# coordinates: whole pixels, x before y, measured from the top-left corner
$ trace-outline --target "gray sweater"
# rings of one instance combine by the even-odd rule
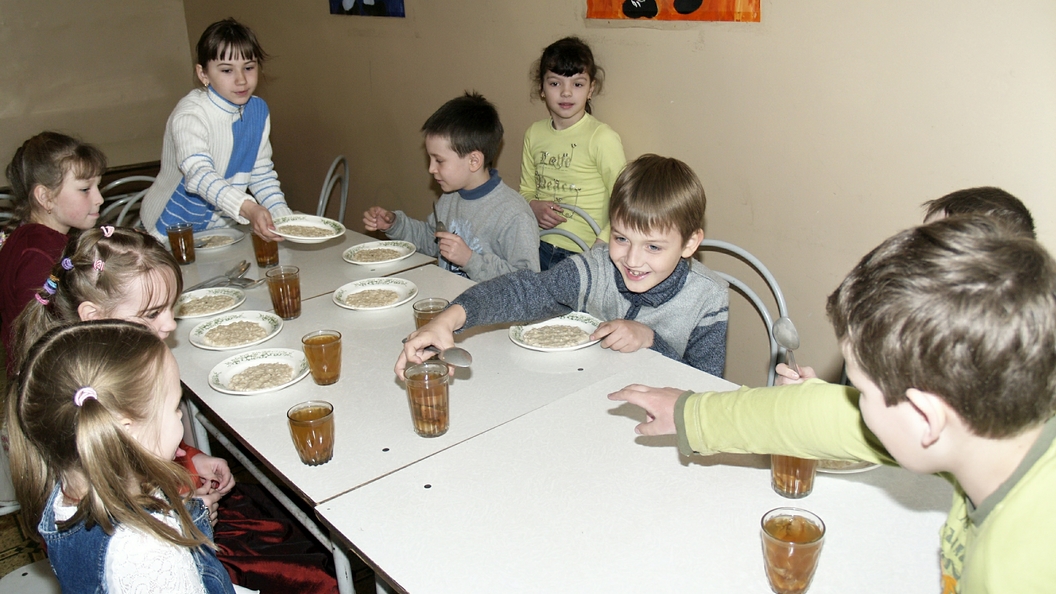
[[[607,245],[599,245],[588,252],[570,257],[541,274],[523,270],[471,287],[453,301],[466,310],[466,328],[478,325],[539,320],[565,314],[571,311],[581,311],[603,320],[625,319],[638,321],[653,330],[655,335],[652,349],[666,356],[720,377],[724,371],[728,309],[728,283],[696,260],[683,259],[669,277],[645,293],[638,294],[628,291],[616,266],[611,262]]]
[[[401,211],[395,211],[396,219],[386,233],[389,238],[413,242],[418,251],[438,258],[441,267],[478,281],[485,281],[518,270],[539,271],[539,233],[535,217],[523,196],[502,182],[496,171],[492,169],[490,180],[474,190],[462,190],[441,195],[436,206],[436,212],[449,231],[460,236],[474,253],[463,269],[440,256],[435,237],[436,219],[431,214],[426,221],[414,220]]]

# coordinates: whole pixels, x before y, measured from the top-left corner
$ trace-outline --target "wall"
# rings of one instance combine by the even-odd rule
[[[513,2],[407,0],[407,19],[330,16],[325,4],[271,0],[185,0],[188,37],[192,43],[209,22],[232,15],[252,26],[273,58],[266,66],[268,81],[259,91],[272,107],[275,163],[292,204],[312,211],[328,164],[337,153],[350,157],[353,177],[347,226],[362,231],[360,212],[376,203],[424,217],[438,191],[428,175],[419,127],[436,107],[466,89],[476,89],[498,105],[508,134],[498,167],[509,184],[517,186],[522,131],[533,121],[545,117],[545,109],[528,87],[528,66],[546,44],[569,33],[584,36],[607,71],[606,89],[596,101],[596,115],[621,133],[629,158],[651,151],[684,159],[700,174],[708,194],[707,236],[742,244],[770,266],[781,283],[802,336],[801,362],[815,364],[827,378],[839,375],[839,352],[824,315],[824,299],[858,258],[891,233],[919,222],[921,202],[964,187],[997,184],[1022,198],[1034,212],[1045,244],[1056,247],[1053,193],[1056,182],[1056,2],[1024,0],[1001,12],[996,3],[972,0],[821,2],[762,2],[762,23],[657,24],[586,21],[584,0]],[[760,384],[763,329],[755,314],[735,302],[727,374],[733,381]],[[716,269],[728,265],[709,256]]]
[[[0,146],[0,169],[5,169],[17,147],[25,140],[45,129],[62,131],[99,146],[107,155],[112,166],[159,160],[165,121],[174,104],[193,87],[183,0],[94,0],[90,2],[66,0],[35,2],[24,0],[0,0]],[[8,185],[0,170],[0,186]]]

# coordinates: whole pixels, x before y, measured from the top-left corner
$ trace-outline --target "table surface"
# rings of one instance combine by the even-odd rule
[[[770,592],[762,567],[759,520],[766,511],[781,506],[803,507],[817,513],[827,525],[826,541],[811,593],[877,592],[932,593],[939,591],[938,534],[951,498],[951,487],[938,477],[914,475],[899,468],[880,468],[858,474],[818,475],[812,495],[800,500],[783,499],[770,489],[767,456],[732,455],[680,458],[673,437],[636,437],[632,427],[643,420],[640,408],[606,399],[606,395],[631,383],[696,389],[728,389],[728,383],[663,357],[614,375],[422,461],[318,506],[317,516],[392,583],[414,593],[475,592],[666,592],[701,591],[726,593]]]

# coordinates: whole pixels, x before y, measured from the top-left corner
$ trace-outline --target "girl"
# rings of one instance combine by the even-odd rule
[[[103,199],[97,187],[106,168],[106,157],[98,149],[68,136],[53,132],[43,132],[24,142],[16,152],[6,170],[15,207],[15,216],[0,233],[0,338],[7,353],[12,353],[11,324],[44,283],[66,244],[71,229],[89,229],[95,225]]]
[[[20,503],[47,545],[49,559],[64,592],[121,592],[144,591],[233,593],[231,580],[215,555],[207,512],[200,499],[183,495],[193,493],[189,474],[172,461],[183,431],[179,406],[181,391],[176,361],[167,347],[146,326],[120,321],[104,320],[59,327],[47,332],[30,350],[8,400],[7,428],[10,439],[12,474]]]
[[[626,162],[620,137],[615,131],[592,116],[591,96],[602,89],[603,70],[595,63],[590,47],[576,37],[566,37],[548,46],[532,70],[532,79],[550,114],[549,118],[534,123],[525,133],[520,191],[528,200],[541,229],[561,228],[580,238],[589,246],[609,239],[609,199],[616,179]],[[540,237],[540,268],[545,271],[561,260],[581,250],[572,239],[553,234]],[[595,235],[590,225],[578,214],[561,208],[557,202],[577,206],[591,216],[601,229],[600,235]]]
[[[260,70],[266,55],[251,30],[232,18],[209,25],[198,41],[196,75],[204,87],[193,90],[179,102],[167,121],[159,176],[144,198],[141,214],[145,227],[158,238],[165,238],[167,226],[183,222],[192,223],[195,231],[237,223],[251,224],[257,234],[269,240],[283,240],[274,231],[272,217],[293,214],[287,205],[273,166],[270,140],[270,115],[266,103],[254,95]]]

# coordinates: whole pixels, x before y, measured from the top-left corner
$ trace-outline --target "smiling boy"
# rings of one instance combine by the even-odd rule
[[[940,538],[943,594],[1050,593],[1056,580],[1056,517],[1047,512],[1056,483],[1056,264],[1039,243],[990,218],[959,216],[898,233],[865,256],[829,298],[827,310],[847,362],[847,374],[858,390],[813,379],[797,385],[702,394],[634,385],[608,396],[643,407],[648,420],[635,428],[642,435],[677,434],[682,453],[752,452],[815,458],[897,463],[914,472],[942,474],[954,483],[954,499]]]
[[[454,300],[453,304],[435,319],[410,336],[395,368],[400,378],[408,361],[421,362],[425,347],[432,345],[442,348],[453,346],[453,332],[478,325],[530,321],[581,311],[604,321],[591,336],[606,348],[629,353],[645,347],[718,376],[723,374],[728,313],[728,284],[692,257],[703,236],[702,225],[706,202],[702,184],[689,167],[677,159],[645,155],[628,164],[615,183],[610,205],[612,234],[609,245],[598,245],[586,253],[574,255],[542,273],[522,271],[472,287]]]

